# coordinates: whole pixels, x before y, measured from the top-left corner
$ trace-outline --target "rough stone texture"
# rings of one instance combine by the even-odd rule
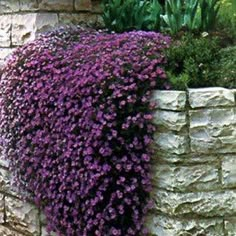
[[[210,107],[229,106],[234,106],[235,104],[235,100],[233,91],[228,89],[220,88],[215,87],[215,88],[192,89],[189,89],[189,103],[192,108],[206,107]]]
[[[0,47],[10,47],[11,43],[10,38],[11,31],[12,17],[11,15],[1,15],[0,18]]]
[[[203,164],[205,165],[184,166],[180,165],[179,166],[161,165],[157,165],[155,172],[154,180],[156,185],[160,188],[164,188],[171,191],[176,191],[180,192],[202,190],[212,190],[216,189],[220,187],[218,172],[218,168],[216,166]]]
[[[211,236],[224,236],[223,225],[223,220],[221,219],[216,218],[210,219],[181,219],[181,220],[168,217],[155,215],[150,215],[147,220],[150,233],[154,236],[191,236],[206,236],[204,235]]]
[[[227,155],[222,158],[222,182],[224,187],[236,187],[236,155]]]
[[[35,39],[36,35],[41,32],[48,30],[51,28],[55,27],[58,23],[58,19],[57,14],[43,13],[29,13],[27,14],[20,14],[14,15],[12,20],[13,24],[12,29],[12,44],[15,45],[21,45]]]
[[[187,136],[185,135],[177,135],[172,132],[159,133],[157,132],[154,137],[157,148],[163,151],[164,151],[176,154],[182,154],[187,153],[189,149]]]
[[[231,217],[233,218],[227,218],[224,222],[225,231],[227,232],[227,236],[235,236],[236,228],[236,217]]]
[[[0,235],[3,236],[25,236],[25,235],[19,232],[12,230],[12,229],[2,225],[0,225]]]
[[[27,11],[38,10],[39,7],[38,4],[37,0],[20,0],[20,10],[23,11]]]
[[[78,24],[84,26],[94,26],[101,24],[99,23],[98,22],[98,16],[94,14],[88,13],[70,14],[65,13],[61,13],[60,15],[59,13],[59,23],[66,24],[66,25],[71,24],[75,25]]]
[[[69,11],[73,11],[73,0],[38,0],[39,5],[39,9],[44,10],[52,10]]]
[[[92,4],[91,0],[75,0],[75,9],[78,10],[87,11],[91,11],[92,9]]]
[[[201,192],[193,192],[183,193],[171,192],[162,190],[158,190],[154,195],[155,200],[156,204],[156,209],[167,214],[175,216],[192,215],[196,215],[204,217],[216,217],[232,216],[236,215],[236,190],[221,191]]]
[[[167,111],[157,110],[154,114],[154,125],[155,123],[158,127],[158,130],[163,127],[164,128],[168,130],[179,131],[183,129],[186,125],[187,124],[186,119],[186,114],[183,112],[179,112]]]
[[[0,14],[3,13],[8,13],[15,12],[19,11],[20,7],[19,5],[19,1],[17,0],[0,0]]]
[[[160,109],[175,110],[183,110],[185,109],[186,101],[186,92],[180,91],[164,91],[158,90],[153,92],[153,99],[156,103],[158,108]]]
[[[5,202],[4,199],[5,201],[5,196],[2,194],[0,194],[0,224],[4,223],[4,219],[5,209]]]
[[[39,212],[36,208],[36,207],[31,204],[25,202],[11,197],[7,197],[5,198],[6,212],[6,222],[12,227],[17,230],[28,233],[33,235],[37,235],[40,233],[39,216]]]
[[[194,152],[200,152],[209,153],[213,152],[224,153],[229,153],[233,151],[231,150],[236,150],[236,108],[234,107],[232,108],[227,108],[219,109],[221,108],[210,109],[206,109],[194,110],[189,112],[190,118],[190,128],[191,150]]]
[[[185,92],[177,91],[154,91],[153,100],[157,102],[157,110],[154,114],[154,118],[153,122],[157,127],[157,131],[155,135],[156,151],[153,157],[152,167],[153,173],[153,184],[154,188],[152,196],[156,206],[152,210],[152,214],[146,222],[152,236],[236,236],[236,103],[234,98],[236,94],[236,90],[231,90],[220,88],[205,88],[203,89],[189,89],[185,100]]]

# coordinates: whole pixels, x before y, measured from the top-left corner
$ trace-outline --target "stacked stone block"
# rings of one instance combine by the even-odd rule
[[[0,67],[2,67],[6,58],[12,51],[16,47],[24,44],[35,38],[37,34],[43,32],[60,25],[77,24],[96,27],[102,26],[101,11],[101,0],[35,0],[0,0]]]
[[[181,235],[202,236],[236,236],[236,112],[235,91],[221,88],[206,88],[202,89],[191,89],[186,92],[180,91],[155,91],[153,98],[157,103],[158,109],[155,113],[155,117],[154,122],[157,126],[157,131],[155,136],[156,150],[156,154],[153,159],[153,177],[154,189],[152,196],[155,203],[155,207],[148,218],[148,225],[152,232],[152,235],[159,236],[177,236]]]

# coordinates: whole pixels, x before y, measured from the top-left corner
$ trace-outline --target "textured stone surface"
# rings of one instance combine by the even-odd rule
[[[214,164],[218,161],[219,157],[219,156],[213,154],[209,155],[210,154],[204,154],[192,153],[180,155],[176,154],[168,153],[162,152],[164,151],[157,150],[154,156],[153,155],[153,160],[157,166],[158,165],[161,163],[176,164],[185,164],[183,165],[190,164],[204,164],[202,163]]]
[[[43,13],[31,13],[27,14],[20,14],[14,15],[12,20],[13,24],[12,29],[12,41],[13,45],[21,45],[34,39],[38,33],[48,30],[51,28],[55,27],[58,23],[58,19],[57,14]]]
[[[3,236],[25,236],[25,235],[19,232],[12,230],[12,229],[2,225],[0,225],[0,235]]]
[[[192,108],[207,107],[232,106],[236,103],[235,102],[234,94],[232,90],[221,88],[216,88],[209,88],[193,89],[189,89],[189,103]]]
[[[39,9],[46,10],[51,10],[68,11],[72,11],[73,9],[73,0],[38,0],[39,5]]]
[[[0,0],[0,13],[6,13],[15,12],[19,11],[19,1],[17,0]]]
[[[97,21],[98,16],[94,14],[88,13],[70,14],[65,13],[61,13],[60,15],[59,13],[59,22],[63,24],[72,24],[76,25],[79,24],[83,26],[83,25],[88,26],[92,26],[98,24]]]
[[[156,165],[155,172],[155,176],[154,178],[156,186],[172,191],[184,192],[185,191],[207,190],[211,190],[219,188],[220,186],[217,166],[212,165],[204,165],[184,166]]]
[[[92,10],[92,4],[91,0],[75,0],[75,9],[77,10],[84,11],[88,11]]]
[[[10,47],[11,43],[10,38],[11,29],[12,17],[11,15],[1,15],[0,18],[0,47]]]
[[[40,230],[39,221],[39,213],[35,206],[17,199],[16,198],[6,197],[5,199],[6,211],[7,223],[9,223],[14,229],[29,233],[35,235],[39,234]]]
[[[38,10],[38,4],[37,0],[20,0],[20,10],[23,11],[27,11]]]
[[[156,209],[167,214],[179,216],[184,215],[198,215],[203,217],[232,216],[236,215],[236,191],[234,190],[220,191],[202,192],[186,193],[182,193],[170,192],[162,190],[157,190],[154,194],[154,198],[156,203]]]
[[[222,182],[225,188],[226,187],[235,187],[236,185],[236,155],[225,155],[227,156],[223,156],[222,161]]]
[[[163,216],[157,214],[149,217],[147,221],[147,225],[151,234],[154,236],[209,236],[226,236],[224,235],[223,226],[223,220],[221,219],[187,219],[183,219],[181,220]]]
[[[203,152],[207,153],[214,152],[225,153],[229,152],[230,153],[236,150],[236,108],[230,108],[222,109],[216,108],[214,109],[207,109],[190,111],[190,129],[191,147],[192,151],[197,152]]]
[[[186,121],[186,116],[185,112],[180,112],[168,111],[157,110],[154,114],[154,124],[155,124],[159,127],[157,128],[161,128],[163,127],[168,130],[179,131],[186,127],[187,122]]]
[[[175,110],[183,110],[185,109],[186,101],[186,92],[180,91],[169,91],[156,90],[153,94],[153,100],[157,103],[157,107],[160,109]]]
[[[172,153],[179,154],[187,153],[189,150],[189,148],[187,136],[183,135],[177,135],[171,132],[159,133],[157,132],[155,135],[154,140],[155,138],[155,144],[156,144],[158,149]]]
[[[4,223],[4,217],[5,203],[5,198],[3,194],[0,194],[0,224],[3,223]]]
[[[226,232],[226,236],[235,236],[236,234],[236,217],[231,217],[233,218],[227,218],[224,223],[225,226],[224,227]]]

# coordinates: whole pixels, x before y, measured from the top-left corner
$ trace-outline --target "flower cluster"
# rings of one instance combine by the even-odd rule
[[[166,76],[161,66],[166,62],[162,50],[167,47],[169,39],[158,33],[150,32],[133,32],[121,34],[111,34],[89,30],[85,30],[77,28],[61,28],[41,36],[34,41],[17,49],[12,56],[4,70],[0,83],[0,127],[2,140],[4,147],[4,154],[10,161],[11,168],[16,177],[17,183],[32,195],[36,204],[42,208],[47,218],[49,231],[54,231],[57,235],[78,236],[112,236],[145,235],[143,228],[143,216],[147,210],[151,186],[149,173],[151,151],[148,147],[152,140],[154,128],[151,122],[152,117],[151,113],[153,105],[150,101],[151,92],[153,88],[165,86],[166,82]]]

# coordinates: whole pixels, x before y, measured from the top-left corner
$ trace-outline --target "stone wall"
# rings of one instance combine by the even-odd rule
[[[158,105],[154,121],[157,126],[157,130],[155,140],[157,148],[153,166],[154,182],[155,188],[152,195],[155,202],[155,206],[148,220],[153,235],[164,236],[181,236],[185,235],[198,236],[236,236],[236,112],[235,91],[221,88],[207,88],[205,89],[191,89],[187,92],[177,91],[155,91],[154,98]]]
[[[0,65],[3,65],[5,58],[16,47],[34,39],[37,34],[59,25],[78,24],[98,27],[103,24],[99,13],[101,13],[100,0],[0,0]]]

